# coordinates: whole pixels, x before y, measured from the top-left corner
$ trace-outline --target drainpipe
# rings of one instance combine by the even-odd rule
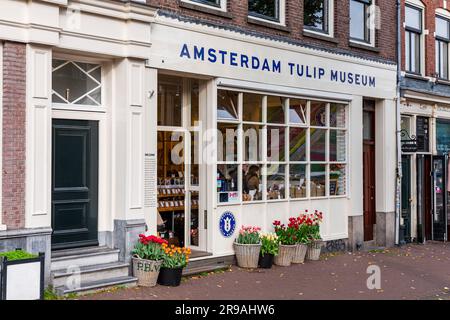
[[[401,94],[400,85],[401,81],[402,49],[401,32],[402,28],[401,23],[401,0],[396,0],[397,12],[397,67],[396,108],[396,135],[397,143],[397,162],[396,189],[396,203],[394,231],[395,239],[395,244],[398,245],[399,243],[400,216],[401,212],[401,189],[402,167],[401,156],[402,158],[401,149],[401,125],[400,100]]]

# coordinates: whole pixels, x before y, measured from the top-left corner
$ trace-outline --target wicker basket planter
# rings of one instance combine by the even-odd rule
[[[258,268],[258,263],[261,246],[261,244],[240,244],[234,241],[234,248],[236,256],[238,266],[244,268]]]
[[[297,245],[281,245],[280,243],[279,251],[277,256],[275,256],[274,263],[279,266],[290,266],[296,250]]]
[[[308,246],[308,248],[306,258],[307,260],[311,260],[315,261],[319,260],[322,246],[323,246],[323,241],[321,240],[314,240],[316,241],[312,241]]]
[[[149,260],[141,259],[137,257],[132,257],[133,265],[133,274],[138,280],[138,285],[146,287],[153,287],[156,285],[160,270],[163,260],[155,261],[157,260]]]
[[[296,245],[296,247],[295,252],[292,261],[292,263],[297,264],[303,264],[305,260],[306,254],[308,249],[308,245],[306,244],[300,244],[300,243]]]

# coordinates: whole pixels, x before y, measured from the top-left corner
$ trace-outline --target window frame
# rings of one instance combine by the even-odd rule
[[[52,92],[51,97],[51,101],[52,109],[59,110],[74,110],[78,111],[101,112],[106,112],[106,107],[105,102],[107,98],[106,89],[105,87],[109,84],[109,82],[106,76],[105,69],[107,69],[107,62],[103,60],[99,59],[91,58],[87,58],[80,56],[64,54],[55,53],[52,58],[52,78],[53,76],[53,72],[62,67],[53,68],[53,60],[62,60],[66,63],[70,62],[74,63],[78,63],[97,64],[101,68],[100,85],[99,87],[101,91],[101,103],[98,105],[89,105],[85,104],[69,103],[53,102],[53,95],[55,92],[53,88],[53,80],[51,90]],[[56,95],[60,96],[59,94]]]
[[[183,3],[191,4],[192,5],[219,11],[226,12],[227,10],[227,0],[217,0],[220,2],[217,5],[206,2],[208,1],[198,0],[179,0]]]
[[[349,173],[349,110],[350,106],[348,102],[311,98],[299,96],[278,94],[269,92],[262,92],[236,88],[218,87],[217,90],[224,90],[238,93],[238,119],[228,120],[216,118],[216,130],[221,123],[237,125],[239,131],[237,141],[237,153],[235,161],[228,161],[222,158],[223,162],[216,159],[216,165],[237,165],[238,174],[237,191],[229,191],[238,193],[238,200],[230,202],[220,202],[219,193],[216,194],[216,202],[218,206],[225,206],[245,204],[257,204],[275,202],[306,201],[304,200],[343,198],[349,197],[349,186],[350,182]],[[244,161],[244,154],[243,127],[249,124],[262,126],[262,149],[261,161]],[[243,165],[256,164],[260,166],[261,173],[262,193],[261,200],[243,201]],[[268,199],[268,179],[267,168],[274,164],[284,165],[285,175],[284,179],[285,195],[284,199]],[[272,161],[268,159],[268,127],[283,127],[285,131],[284,146],[285,159],[281,161]],[[289,132],[290,128],[302,128],[306,130],[306,159],[302,161],[290,161],[290,145]],[[243,94],[254,94],[262,96],[262,122],[243,121]],[[306,196],[299,198],[291,198],[290,189],[290,165],[305,165],[305,176]],[[311,130],[315,128],[325,130],[325,161],[311,161],[311,146],[310,142]],[[332,130],[344,132],[345,142],[345,161],[330,161],[330,134]],[[311,167],[316,164],[325,166],[325,196],[311,197]],[[345,165],[345,189],[342,195],[330,195],[330,178],[332,165]],[[267,121],[267,102],[269,96],[279,97],[283,99],[284,123],[273,123]],[[290,99],[303,100],[307,101],[306,112],[306,123],[291,123],[289,117]],[[326,126],[311,126],[311,102],[323,102],[326,106]],[[345,106],[345,127],[331,126],[331,104],[339,104]]]
[[[281,26],[285,26],[286,24],[286,0],[272,0],[275,1],[278,5],[278,17],[276,18],[271,18],[271,17],[256,13],[252,13],[248,8],[249,8],[249,1],[247,1],[247,15],[249,19],[253,19],[259,21],[273,24]]]
[[[349,36],[350,42],[367,46],[375,47],[375,40],[376,30],[367,25],[371,18],[371,13],[375,14],[375,10],[372,10],[372,8],[375,8],[375,0],[350,0],[349,7],[349,14],[350,18],[349,27]],[[350,9],[352,1],[357,2],[363,4],[365,9],[364,12],[365,21],[364,34],[367,35],[367,38],[363,39],[352,37],[351,20],[351,14]]]
[[[418,6],[410,3],[406,3],[404,8],[408,7],[419,12],[420,14],[420,27],[419,29],[411,27],[406,24],[406,9],[405,12],[405,21],[404,25],[405,33],[405,43],[404,47],[405,53],[405,72],[409,74],[418,75],[423,75],[424,63],[423,59],[424,57],[423,50],[424,40],[423,42],[424,28],[424,8]],[[418,71],[412,71],[410,67],[411,67],[412,56],[412,52],[411,48],[408,52],[407,47],[406,48],[407,43],[406,39],[409,37],[411,39],[413,35],[418,36],[419,41],[418,64],[419,62]],[[406,61],[408,61],[407,56],[409,57],[409,67]]]
[[[449,64],[450,56],[449,50],[450,48],[450,18],[437,14],[436,13],[435,20],[436,18],[435,25],[437,25],[437,18],[445,21],[447,25],[447,29],[448,37],[439,36],[435,30],[435,67],[436,76],[438,79],[447,80],[447,82],[450,78],[450,62]],[[446,62],[446,66],[445,68],[446,76],[442,76],[441,71],[441,64],[440,64],[442,56],[441,48],[440,43],[442,43],[447,46],[447,54],[445,58]]]
[[[313,27],[303,24],[303,30],[308,33],[318,34],[321,35],[330,37],[334,37],[334,5],[335,0],[322,0],[326,2],[327,6],[326,10],[327,14],[327,18],[323,20],[326,21],[327,26],[326,30]],[[305,16],[305,11],[304,14]]]

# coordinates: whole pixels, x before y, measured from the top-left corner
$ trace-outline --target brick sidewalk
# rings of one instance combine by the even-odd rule
[[[245,299],[380,299],[450,299],[450,244],[440,243],[430,243],[426,245],[409,245],[380,252],[342,253],[334,255],[323,255],[320,261],[308,262],[303,265],[293,265],[289,267],[275,267],[270,270],[257,270],[247,271],[234,266],[226,272],[188,278],[184,280],[180,287],[174,288],[158,286],[153,288],[139,288],[121,289],[80,297],[80,299],[161,299],[165,300],[216,299],[234,300]],[[372,264],[378,265],[381,270],[381,290],[368,290],[366,283],[368,276],[367,267]]]

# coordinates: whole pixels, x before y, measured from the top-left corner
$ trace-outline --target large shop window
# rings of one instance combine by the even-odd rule
[[[362,42],[367,43],[371,42],[370,15],[370,7],[372,3],[372,0],[350,0],[350,38],[353,40]]]
[[[280,0],[248,0],[248,9],[249,15],[255,17],[272,21],[276,22],[280,22]]]
[[[444,119],[437,119],[436,122],[436,143],[437,153],[441,155],[444,154],[448,154],[450,151],[450,120]]]
[[[405,8],[405,57],[406,71],[410,73],[421,74],[421,47],[422,27],[422,10],[418,8],[412,6],[406,5]]]
[[[52,63],[52,102],[56,104],[95,106],[102,106],[102,70],[101,65],[74,61],[54,59]]]
[[[319,32],[328,34],[329,32],[330,0],[304,0],[304,25],[305,29]]]
[[[347,175],[347,105],[334,103],[226,90],[218,90],[217,107],[218,149],[217,181],[218,203],[254,202],[328,197],[346,195]]]
[[[437,16],[436,19],[436,72],[438,77],[444,79],[449,79],[449,53],[450,31],[450,21],[442,17]]]

